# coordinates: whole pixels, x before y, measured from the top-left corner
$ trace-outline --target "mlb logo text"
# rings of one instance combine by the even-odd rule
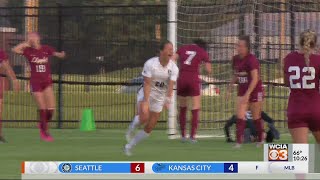
[[[268,160],[271,161],[288,161],[288,144],[268,144]]]

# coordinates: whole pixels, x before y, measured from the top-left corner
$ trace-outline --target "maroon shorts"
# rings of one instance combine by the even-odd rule
[[[304,127],[308,128],[312,131],[319,131],[320,129],[320,97],[317,92],[315,95],[307,94],[309,95],[291,93],[289,98],[287,112],[288,124],[288,128],[291,129]]]
[[[179,78],[177,82],[177,95],[180,96],[184,97],[191,96],[199,96],[200,94],[201,86],[199,78],[193,78],[187,79],[183,78]]]
[[[259,102],[263,101],[264,95],[264,93],[260,91],[258,92],[252,92],[250,96],[249,101],[249,102],[253,103],[251,102]]]
[[[288,122],[288,128],[291,129],[305,127],[311,129],[309,130],[313,132],[316,131],[320,131],[320,112],[316,112],[312,113],[302,113],[304,114],[298,113],[293,113],[287,114]]]
[[[47,88],[48,87],[52,85],[52,80],[49,80],[47,81],[31,82],[30,81],[31,92],[41,92]]]

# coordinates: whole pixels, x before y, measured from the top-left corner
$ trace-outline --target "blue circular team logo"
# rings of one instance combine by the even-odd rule
[[[62,165],[62,171],[68,173],[72,171],[72,167],[71,164],[67,163],[66,163]]]

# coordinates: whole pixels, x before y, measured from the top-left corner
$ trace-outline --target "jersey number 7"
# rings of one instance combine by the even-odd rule
[[[184,64],[189,65],[191,65],[192,60],[193,60],[197,53],[195,52],[197,51],[186,51],[186,55],[188,55],[188,57],[184,63]]]

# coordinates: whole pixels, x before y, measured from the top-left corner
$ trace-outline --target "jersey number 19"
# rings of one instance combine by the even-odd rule
[[[46,72],[46,66],[44,65],[36,65],[36,72],[41,72],[39,73],[43,72]]]

